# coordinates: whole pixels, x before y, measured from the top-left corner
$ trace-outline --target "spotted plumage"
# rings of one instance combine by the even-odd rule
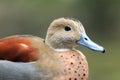
[[[87,80],[88,78],[88,64],[84,55],[82,55],[82,53],[78,51],[73,51],[75,50],[71,51],[67,51],[63,53],[63,52],[58,54],[58,60],[61,66],[61,72],[64,76],[65,74],[66,79],[64,80]]]

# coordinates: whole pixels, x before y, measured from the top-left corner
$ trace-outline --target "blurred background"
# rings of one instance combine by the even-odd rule
[[[71,17],[79,19],[83,24],[89,37],[94,41],[99,44],[105,47],[106,49],[106,53],[104,54],[97,52],[92,51],[81,46],[76,48],[80,50],[86,55],[89,65],[89,70],[90,74],[89,76],[89,80],[120,80],[120,62],[119,64],[120,58],[120,1],[118,0],[0,0],[0,38],[1,38],[15,34],[30,34],[38,36],[45,38],[46,32],[49,25],[52,21],[53,20],[60,17]]]

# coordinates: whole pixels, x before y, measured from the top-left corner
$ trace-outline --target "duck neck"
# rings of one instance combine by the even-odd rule
[[[72,45],[68,43],[61,42],[57,41],[52,42],[45,40],[45,43],[50,47],[56,51],[63,52],[61,51],[66,51],[73,50],[73,45]]]

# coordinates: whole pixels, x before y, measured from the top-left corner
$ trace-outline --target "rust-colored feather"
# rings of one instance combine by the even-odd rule
[[[37,48],[36,48],[32,46],[32,41],[31,43],[30,38],[24,37],[8,37],[10,38],[1,39],[0,42],[0,59],[3,60],[8,60],[18,62],[25,62],[32,61],[37,59]]]

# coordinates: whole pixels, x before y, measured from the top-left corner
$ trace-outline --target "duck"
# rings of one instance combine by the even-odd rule
[[[84,28],[82,24],[79,20],[71,18],[67,18],[64,17],[53,20],[52,23],[49,25],[45,39],[40,38],[40,37],[29,35],[16,35],[0,39],[0,80],[88,80],[89,71],[88,67],[88,63],[86,59],[86,58],[82,52],[74,48],[77,47],[75,46],[81,45],[86,47],[92,50],[100,52],[105,53],[105,49],[101,46],[92,41],[87,35]]]

